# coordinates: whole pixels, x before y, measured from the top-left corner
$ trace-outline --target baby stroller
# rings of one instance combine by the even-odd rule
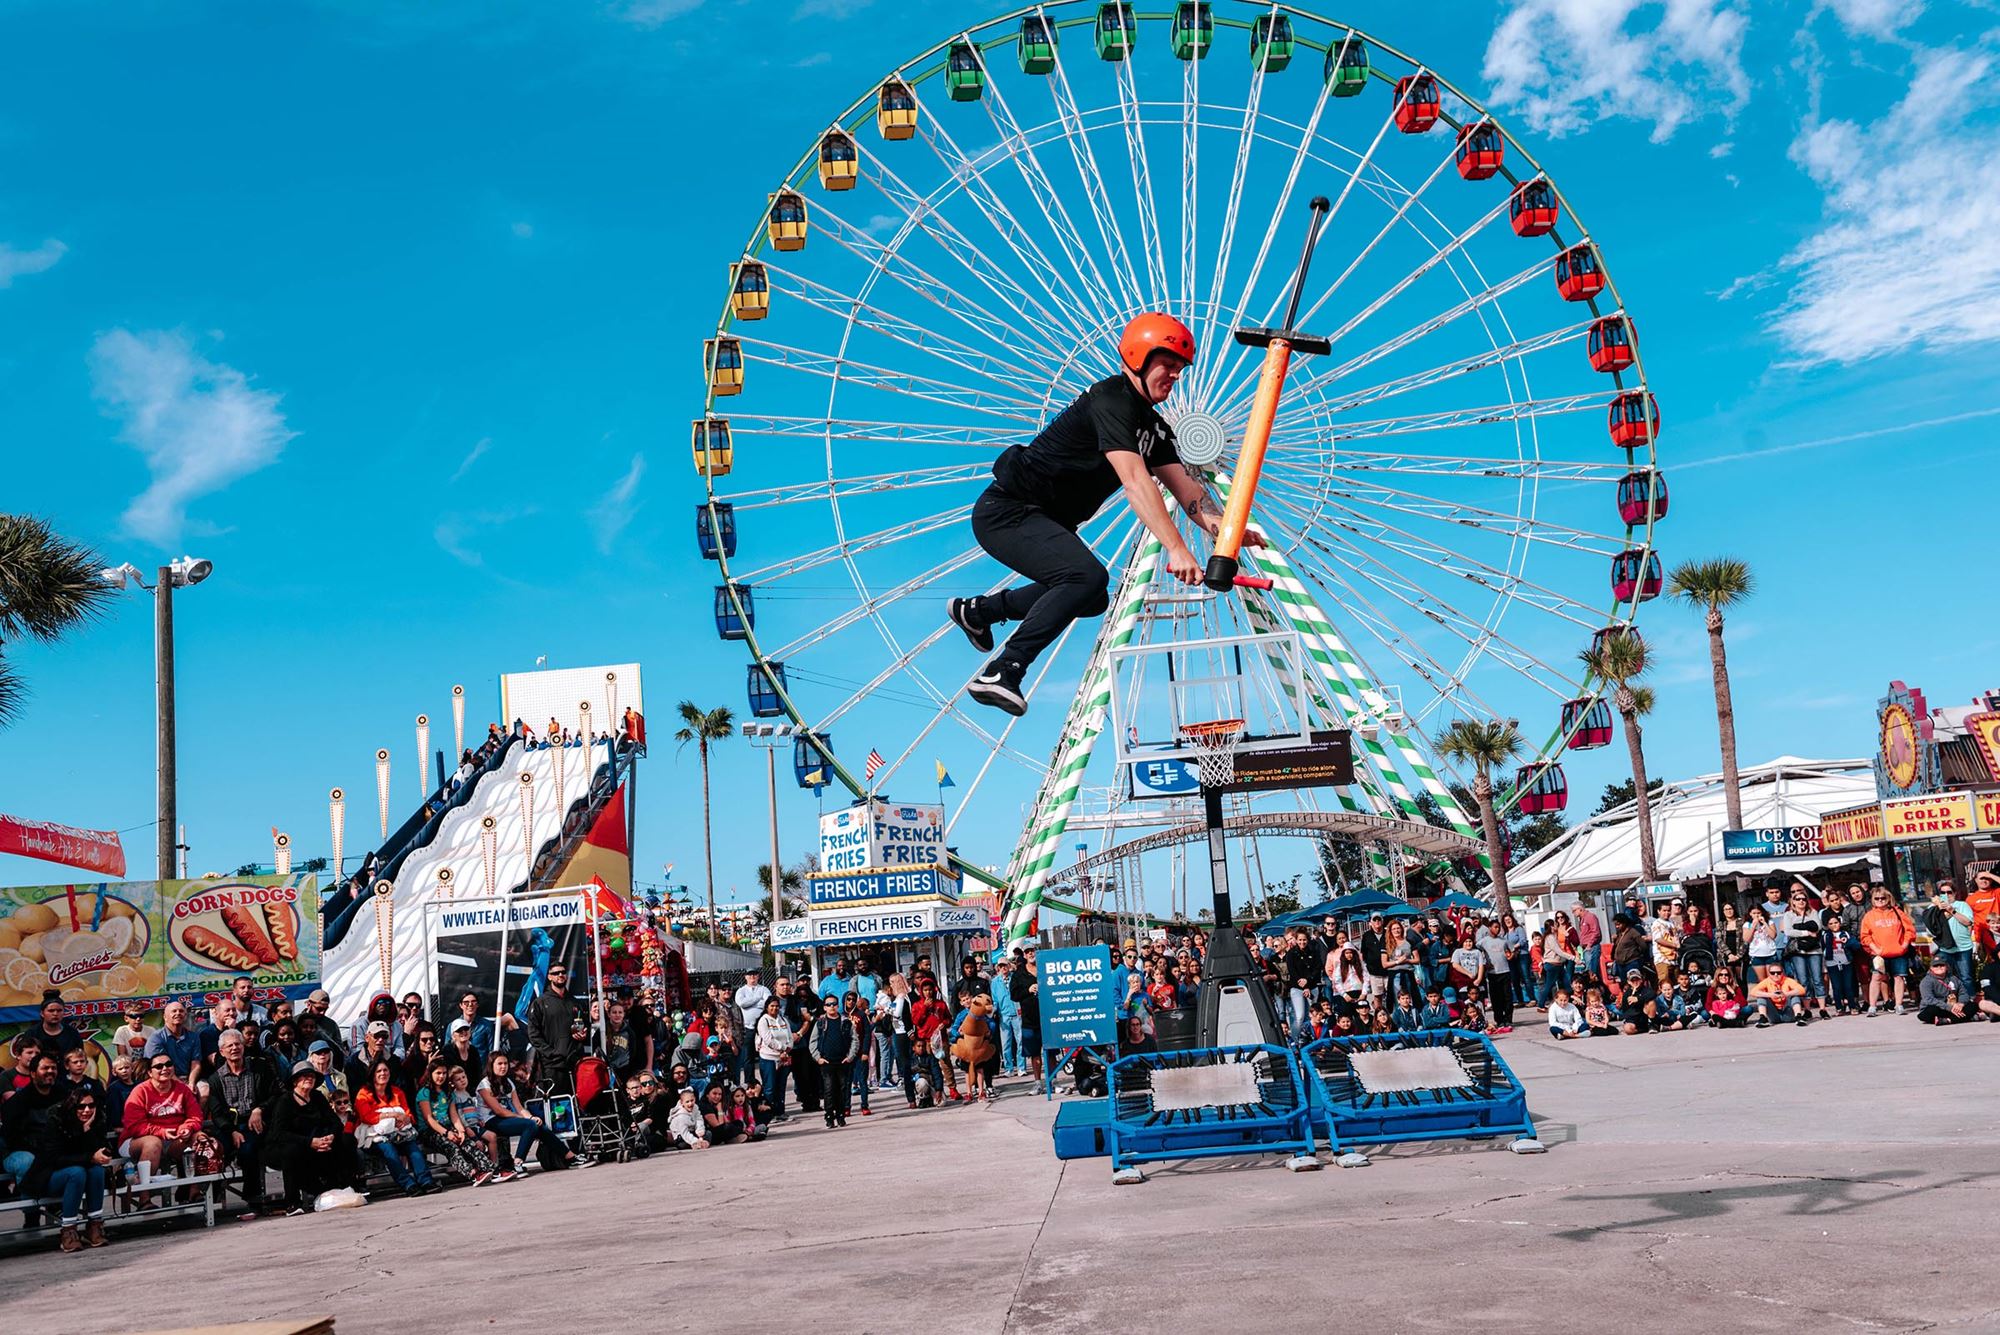
[[[650,1151],[643,1134],[636,1126],[631,1104],[623,1090],[613,1079],[607,1064],[600,1057],[588,1057],[579,1062],[576,1073],[578,1103],[582,1110],[578,1119],[578,1150],[580,1154],[600,1161],[613,1160],[620,1162],[646,1157]]]

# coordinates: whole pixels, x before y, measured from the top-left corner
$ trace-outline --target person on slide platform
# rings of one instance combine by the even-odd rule
[[[1029,443],[1006,448],[994,463],[994,481],[975,503],[970,521],[979,547],[1031,583],[989,595],[950,599],[947,615],[982,653],[994,653],[993,626],[1011,621],[1021,623],[967,688],[971,698],[1018,716],[1027,712],[1021,686],[1026,669],[1076,619],[1104,614],[1108,607],[1109,574],[1077,532],[1121,488],[1131,508],[1162,547],[1168,573],[1185,584],[1200,584],[1204,570],[1176,527],[1159,492],[1162,484],[1191,519],[1213,538],[1223,517],[1204,486],[1179,461],[1173,431],[1157,410],[1197,352],[1189,328],[1165,313],[1144,313],[1128,323],[1118,343],[1122,371],[1091,386]],[[1262,546],[1263,538],[1253,530],[1245,534],[1245,545]]]

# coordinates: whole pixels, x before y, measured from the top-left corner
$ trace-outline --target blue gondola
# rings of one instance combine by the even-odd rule
[[[799,787],[816,791],[830,784],[833,772],[831,759],[832,753],[830,734],[801,733],[794,740],[794,763],[795,777]]]
[[[1561,764],[1551,762],[1542,766],[1522,768],[1517,775],[1518,809],[1525,814],[1535,815],[1558,812],[1567,808],[1568,788]]]
[[[734,584],[735,600],[730,597],[732,585],[716,586],[714,600],[714,612],[718,636],[724,640],[743,640],[755,626],[755,614],[752,586]],[[738,614],[738,602],[742,610]]]
[[[774,662],[754,663],[747,668],[747,689],[750,712],[754,718],[782,717],[786,711],[780,693],[788,688],[783,662]]]
[[[699,551],[703,559],[712,560],[735,556],[737,548],[736,529],[732,503],[716,502],[713,507],[713,518],[708,504],[697,504],[696,528]]]
[[[1565,702],[1562,711],[1562,731],[1569,735],[1568,749],[1581,751],[1599,748],[1609,744],[1613,737],[1613,715],[1609,702],[1601,698],[1582,697]]]

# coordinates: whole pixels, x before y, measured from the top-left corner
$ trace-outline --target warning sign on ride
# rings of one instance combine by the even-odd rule
[[[1101,1046],[1116,1043],[1118,1035],[1114,1007],[1112,966],[1109,947],[1095,946],[1071,949],[1041,951],[1037,962],[1042,1041],[1045,1047]]]

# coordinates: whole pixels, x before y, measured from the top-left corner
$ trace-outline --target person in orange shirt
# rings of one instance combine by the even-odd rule
[[[1895,1010],[1907,1010],[1905,999],[1910,953],[1915,941],[1915,927],[1910,915],[1895,904],[1888,890],[1878,885],[1871,893],[1871,908],[1861,919],[1860,944],[1870,963],[1869,1008],[1864,1014],[1872,1016],[1882,1013],[1884,1000],[1892,980]]]
[[[1789,1018],[1802,1027],[1809,1022],[1804,1012],[1803,1001],[1806,991],[1804,985],[1786,974],[1781,963],[1766,964],[1764,975],[1753,984],[1749,992],[1750,1004],[1757,1014],[1756,1028],[1769,1027],[1775,1018]]]
[[[419,1140],[416,1120],[404,1092],[394,1083],[395,1067],[386,1057],[371,1064],[367,1086],[353,1096],[357,1124],[371,1129],[370,1145],[386,1163],[396,1183],[406,1196],[418,1197],[441,1189],[432,1177],[425,1151]]]
[[[2000,949],[2000,941],[1996,941],[1991,924],[1993,916],[2000,913],[2000,876],[1992,872],[1978,872],[1974,879],[1974,889],[1966,896],[1966,902],[1971,906],[1980,948],[1990,956]]]

